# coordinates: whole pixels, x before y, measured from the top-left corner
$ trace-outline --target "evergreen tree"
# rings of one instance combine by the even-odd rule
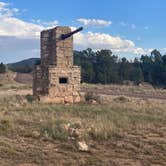
[[[2,63],[0,63],[0,73],[5,73],[6,71],[6,66]]]

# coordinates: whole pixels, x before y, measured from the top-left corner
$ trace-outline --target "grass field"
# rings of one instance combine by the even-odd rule
[[[30,91],[30,87],[24,85],[12,83],[9,84],[2,82],[0,89],[0,166],[15,166],[20,165],[25,166],[26,162],[30,166],[59,166],[63,165],[80,166],[160,166],[166,166],[166,104],[165,100],[131,98],[124,96],[111,96],[108,103],[94,104],[84,103],[73,105],[66,105],[46,104],[35,101],[31,95],[27,95]],[[81,152],[77,149],[75,138],[74,140],[64,126],[69,124],[74,125],[79,123],[79,131],[82,139],[86,142],[89,147],[89,152]]]

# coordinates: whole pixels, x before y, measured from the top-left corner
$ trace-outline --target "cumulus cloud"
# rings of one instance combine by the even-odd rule
[[[15,14],[19,12],[19,9],[15,8],[11,8],[11,9],[7,7],[11,4],[3,2],[0,2],[0,16],[13,16],[13,14]]]
[[[40,31],[46,28],[49,28],[58,24],[57,20],[48,22],[40,20],[34,20],[31,22],[24,21],[17,18],[15,14],[19,13],[19,9],[14,8],[10,8],[9,4],[0,2],[0,18],[1,22],[0,29],[0,61],[7,62],[12,62],[31,57],[39,57],[40,53],[40,44],[39,39]],[[119,53],[145,54],[149,51],[135,46],[134,42],[130,40],[124,39],[118,36],[113,36],[110,34],[103,33],[83,32],[74,35],[74,41],[75,49],[80,50],[88,48],[91,48],[95,50],[104,49],[111,49],[114,53]],[[82,23],[87,26],[93,25],[94,26],[107,26],[112,25],[110,21],[91,19],[79,19],[78,21]],[[76,29],[73,26],[72,29]]]
[[[85,49],[89,47],[95,50],[106,49],[110,49],[114,52],[119,53],[124,53],[141,54],[145,54],[149,52],[149,50],[146,50],[142,48],[138,47],[136,47],[133,41],[129,40],[123,39],[117,36],[118,37],[113,36],[109,34],[101,33],[97,33],[89,32],[87,33],[79,33],[74,36],[75,47],[81,50],[81,49]]]
[[[39,25],[46,27],[49,27],[47,28],[51,27],[50,28],[53,27],[57,26],[59,23],[60,22],[56,20],[50,21],[45,21],[38,19],[36,20],[32,19],[32,22]]]
[[[19,14],[19,9],[14,8],[10,8],[10,4],[2,2],[0,2],[0,18],[1,22],[0,27],[0,61],[5,62],[3,63],[13,62],[24,59],[26,58],[39,56],[39,33],[43,28],[44,30],[44,26],[40,26],[32,23],[26,22],[15,17],[16,14]]]
[[[16,12],[19,12],[19,10],[15,8],[9,8],[9,4],[7,3],[0,2],[0,18],[1,22],[0,29],[0,36],[8,36],[25,37],[29,37],[33,38],[39,36],[39,32],[43,29],[44,29],[44,26],[42,26],[27,22],[21,20],[15,17],[14,16]]]
[[[110,21],[109,21],[98,19],[90,19],[80,18],[76,20],[78,21],[76,22],[79,22],[85,26],[95,26],[104,27],[109,26],[113,23]]]
[[[50,28],[56,26],[57,26],[58,22],[57,20],[52,21],[48,22],[40,20],[33,20],[33,23],[27,22],[22,20],[15,17],[15,14],[19,12],[19,9],[14,8],[10,8],[8,3],[0,2],[0,18],[1,22],[0,29],[0,35],[3,36],[14,36],[24,38],[34,38],[39,37],[40,31],[41,31],[46,28]]]
[[[9,3],[0,2],[0,18],[1,22],[0,27],[0,61],[7,62],[12,62],[31,57],[36,57],[40,55],[39,50],[40,41],[39,40],[40,33],[43,29],[48,28],[49,28],[58,24],[58,21],[53,21],[47,22],[39,20],[36,22],[30,23],[32,22],[27,22],[17,18],[16,16],[20,13],[20,10],[15,8],[11,8]]]
[[[6,17],[0,16],[1,23],[0,30],[0,35],[3,36],[14,36],[24,38],[22,37],[26,38],[24,37],[30,38],[34,38],[39,37],[39,32],[45,28],[42,26],[36,25],[31,23],[25,22],[19,19],[12,17]]]

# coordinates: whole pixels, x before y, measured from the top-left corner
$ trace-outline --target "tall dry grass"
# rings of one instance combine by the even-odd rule
[[[93,105],[84,103],[80,104],[72,105],[65,105],[47,104],[36,102],[38,101],[29,100],[30,96],[23,96],[15,95],[17,96],[0,97],[0,123],[1,127],[5,125],[9,127],[12,126],[12,130],[11,131],[15,130],[17,134],[23,134],[27,135],[34,131],[34,130],[39,132],[40,136],[44,136],[42,132],[48,131],[50,137],[57,139],[62,137],[60,136],[56,136],[55,133],[65,135],[64,131],[60,127],[59,123],[69,123],[77,120],[81,120],[84,130],[86,138],[91,138],[97,140],[108,140],[115,136],[120,136],[126,133],[132,133],[139,134],[145,132],[150,128],[152,130],[156,130],[160,126],[166,126],[166,104],[165,102],[150,100],[144,101],[132,99],[129,100],[124,98],[115,97],[111,100],[109,104],[103,104]]]

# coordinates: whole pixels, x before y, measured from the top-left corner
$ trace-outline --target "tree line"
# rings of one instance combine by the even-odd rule
[[[121,84],[126,80],[132,81],[137,84],[143,82],[147,82],[153,85],[158,86],[166,87],[166,55],[161,55],[161,53],[157,50],[156,49],[152,51],[150,55],[143,55],[139,58],[136,58],[132,61],[127,60],[125,57],[121,58],[118,58],[118,56],[114,55],[111,50],[102,50],[94,52],[92,49],[88,48],[88,49],[81,51],[75,51],[74,58],[74,63],[82,67],[82,82],[93,83],[97,83],[108,84],[112,83]]]
[[[74,64],[80,66],[81,66],[81,72],[82,82],[91,83],[95,83],[108,84],[112,83],[119,84],[123,84],[125,80],[131,81],[137,84],[143,82],[147,82],[153,85],[158,86],[166,87],[166,54],[162,55],[157,49],[153,50],[150,55],[143,55],[139,58],[134,58],[136,59],[128,61],[125,57],[121,58],[113,54],[111,50],[107,50],[105,49],[97,51],[93,51],[93,50],[89,48],[82,51],[74,51]],[[40,59],[35,59],[35,63],[18,63],[19,65],[14,64],[10,69],[16,72],[27,73],[32,72],[35,64],[40,64]],[[5,72],[6,68],[2,62],[0,65],[0,73]]]
[[[5,73],[6,71],[7,70],[6,65],[5,65],[2,63],[0,63],[0,73]]]

